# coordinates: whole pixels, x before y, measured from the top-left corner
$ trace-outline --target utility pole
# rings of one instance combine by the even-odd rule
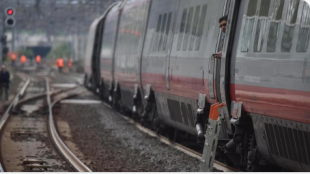
[[[16,28],[13,28],[12,31],[12,52],[16,51],[15,50],[15,46],[16,34]]]

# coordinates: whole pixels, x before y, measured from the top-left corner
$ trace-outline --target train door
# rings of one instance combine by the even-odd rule
[[[174,30],[174,36],[171,54],[169,60],[169,81],[170,93],[176,94],[185,98],[196,99],[200,93],[205,93],[205,76],[207,69],[205,66],[208,61],[208,57],[205,55],[210,55],[210,48],[215,29],[215,23],[217,22],[216,15],[220,2],[217,0],[208,1],[202,0],[191,1],[185,0],[181,0],[178,10],[178,13]]]
[[[214,99],[219,102],[222,102],[221,98],[220,89],[220,80],[221,64],[222,60],[220,58],[216,58],[216,53],[221,53],[223,50],[225,39],[227,39],[226,36],[226,31],[222,31],[221,25],[219,21],[219,30],[221,30],[218,35],[217,42],[217,44],[215,44],[214,51],[215,54],[211,55],[209,66],[210,71],[209,72],[209,93],[211,98]],[[229,15],[229,8],[231,4],[231,1],[227,0],[226,0],[224,4],[222,15],[222,18]],[[222,22],[222,25],[227,25],[227,22],[226,24]]]
[[[224,113],[225,123],[223,126],[224,135],[227,137],[228,134],[232,134],[232,129],[230,121],[230,114],[231,104],[230,91],[231,93],[230,84],[230,76],[233,75],[234,67],[231,65],[234,65],[234,61],[232,56],[234,38],[238,20],[236,19],[240,18],[239,14],[239,10],[241,1],[236,0],[230,1],[232,0],[226,0],[223,9],[222,17],[223,16],[227,15],[228,19],[226,25],[226,32],[221,32],[218,36],[217,43],[215,48],[215,52],[221,52],[221,58],[215,58],[215,55],[212,56],[212,60],[209,65],[211,69],[209,76],[212,76],[211,85],[209,82],[209,89],[213,89],[213,91],[209,91],[210,97],[213,92],[215,100],[220,103],[225,103],[224,109]]]
[[[214,58],[216,57],[216,53],[222,52],[223,47],[224,45],[224,41],[226,34],[225,32],[221,31],[221,25],[220,28],[220,32],[218,33],[217,42],[211,46],[214,54],[210,55],[209,68],[208,66],[209,71],[208,78],[208,83],[209,95],[211,99],[215,99],[217,102],[221,102],[219,91],[220,91],[220,74],[221,60],[218,58]],[[225,0],[223,1],[221,1],[223,6],[223,10],[221,13],[221,17],[223,17],[229,14],[229,7],[231,3],[231,1]]]
[[[103,19],[101,18],[96,30],[95,34],[94,45],[92,57],[92,67],[93,81],[95,86],[94,87],[95,92],[98,92],[100,81],[100,57],[99,53],[100,53],[101,42],[101,38],[102,32],[101,34],[103,23]]]

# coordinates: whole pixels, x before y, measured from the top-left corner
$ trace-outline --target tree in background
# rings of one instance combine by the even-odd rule
[[[56,59],[60,57],[65,58],[70,58],[70,57],[72,54],[72,49],[68,42],[63,42],[63,43],[56,45],[51,51],[47,57],[51,58]]]
[[[24,55],[28,58],[31,59],[35,58],[34,57],[34,54],[32,50],[31,49],[23,48],[17,51],[19,55],[19,56]]]

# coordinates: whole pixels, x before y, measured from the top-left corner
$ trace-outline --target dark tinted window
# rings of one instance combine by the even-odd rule
[[[248,17],[252,16],[255,16],[257,7],[257,4],[258,0],[249,0],[249,2],[246,16],[250,16]]]
[[[282,18],[283,9],[284,5],[284,0],[275,0],[273,7],[271,9],[271,17],[269,31],[267,43],[267,52],[275,52],[276,50],[276,45],[278,37],[279,28],[280,22]]]
[[[186,24],[187,10],[188,9],[184,9],[182,15],[181,23],[180,25],[179,36],[177,46],[177,50],[180,50],[181,48],[182,43],[183,39],[183,36]]]
[[[204,6],[203,4],[201,15],[198,26],[197,38],[196,39],[195,50],[199,50],[200,48],[200,44],[203,32],[204,27],[205,19],[207,12],[207,4],[205,4]]]
[[[265,31],[266,33],[267,19],[270,5],[270,1],[263,0],[260,5],[259,16],[257,23],[255,34],[254,47],[254,52],[261,52],[262,50],[263,45],[264,41]]]
[[[300,26],[299,30],[298,39],[297,48],[297,52],[307,52],[309,44],[310,34],[310,8],[308,3],[304,3],[302,11]]]
[[[167,46],[168,38],[170,27],[171,23],[170,25],[171,21],[172,13],[171,11],[168,16],[167,27],[166,28],[165,37],[163,45],[163,51],[165,51]]]
[[[275,0],[274,7],[272,10],[273,10],[272,13],[273,14],[272,17],[273,20],[280,20],[282,19],[282,15],[284,6],[284,0]]]
[[[188,19],[187,20],[185,34],[183,45],[183,50],[184,52],[187,48],[188,41],[191,27],[192,23],[193,13],[194,8],[192,6],[189,10],[188,17],[187,17]]]
[[[243,32],[241,47],[241,51],[243,52],[247,52],[249,48],[249,46],[251,39],[253,31],[254,25],[254,17],[256,13],[257,5],[258,0],[249,0],[248,7],[247,9],[245,22]]]
[[[156,31],[155,36],[153,47],[153,51],[156,51],[158,42],[158,38],[160,29],[160,27],[162,19],[162,15],[159,15],[159,17],[157,23]]]
[[[163,39],[164,37],[165,25],[166,27],[167,14],[164,14],[163,21],[161,26],[160,37],[158,47],[158,51],[161,51]]]
[[[191,36],[189,44],[189,50],[192,51],[194,46],[194,43],[196,36],[198,25],[199,16],[200,12],[200,6],[197,6],[195,10],[195,13],[193,21]]]
[[[292,43],[295,27],[295,25],[297,17],[299,4],[300,0],[290,0],[289,3],[286,16],[286,23],[284,27],[284,30],[282,38],[281,47],[281,51],[284,52],[289,52],[291,51]]]
[[[269,1],[263,0],[262,0],[260,5],[259,16],[269,17],[268,16],[270,5],[270,1],[268,0]]]

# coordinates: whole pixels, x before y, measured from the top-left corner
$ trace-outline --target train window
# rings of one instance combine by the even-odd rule
[[[192,6],[189,10],[189,13],[188,14],[186,26],[184,39],[183,44],[183,50],[184,52],[187,48],[188,41],[189,39],[189,35],[192,23],[193,13],[194,8]]]
[[[275,52],[276,50],[276,44],[278,36],[280,22],[281,22],[284,5],[284,0],[275,0],[274,3],[274,4],[271,10],[271,16],[269,30],[267,44],[267,52]]]
[[[163,44],[162,45],[164,34],[165,29],[166,25],[167,15],[165,12],[163,19],[161,27],[160,36],[158,47],[158,51],[161,51],[162,46]]]
[[[246,16],[250,16],[248,17],[252,16],[255,16],[256,14],[258,0],[250,0],[249,2]]]
[[[299,4],[300,0],[290,0],[289,3],[286,18],[286,23],[284,27],[284,30],[282,38],[281,47],[281,51],[284,52],[289,52],[291,51],[292,43],[293,38],[295,29],[295,25],[297,18]]]
[[[159,15],[159,16],[156,29],[155,39],[153,47],[153,51],[156,51],[158,39],[158,35],[160,30],[161,21],[162,19],[162,15]]]
[[[181,23],[179,32],[179,36],[177,46],[177,47],[178,52],[181,48],[182,43],[183,39],[183,36],[185,28],[187,13],[187,9],[184,9],[182,15]]]
[[[243,33],[241,47],[241,51],[244,52],[248,52],[249,47],[251,39],[254,26],[254,23],[257,5],[258,0],[250,0],[248,4],[248,6],[246,16]]]
[[[200,44],[203,32],[204,27],[205,19],[207,12],[207,4],[205,4],[204,6],[203,4],[201,15],[199,22],[197,36],[196,40],[195,49],[196,51],[200,49]]]
[[[262,47],[264,42],[265,30],[266,32],[267,19],[270,5],[270,1],[262,0],[260,6],[259,15],[257,23],[255,35],[254,42],[254,52],[260,52],[262,51]]]
[[[143,8],[136,8],[138,7],[135,8],[136,14],[134,21],[135,26],[132,35],[133,39],[134,37],[135,43],[139,43],[138,44],[137,46],[133,46],[134,51],[133,52],[134,56],[135,55],[139,52],[138,51],[140,44],[140,42],[138,33],[140,33],[140,29],[142,24],[141,19],[141,13],[143,12]]]
[[[167,24],[165,35],[163,45],[163,51],[165,51],[167,46],[168,38],[170,27],[171,23],[170,25],[171,21],[172,13],[171,11],[168,15],[168,19]]]
[[[310,32],[310,8],[308,3],[304,3],[302,12],[300,25],[298,37],[297,49],[295,50],[298,52],[307,52],[308,46],[309,46]]]
[[[195,38],[195,34],[196,36],[198,22],[200,10],[200,6],[197,6],[195,10],[195,12],[193,22],[191,36],[189,44],[189,50],[192,51],[193,49]]]

